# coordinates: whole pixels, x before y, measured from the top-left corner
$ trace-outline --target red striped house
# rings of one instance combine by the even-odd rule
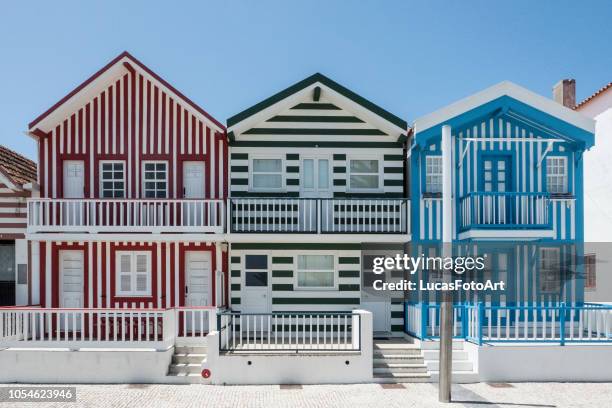
[[[26,224],[26,199],[31,196],[33,185],[36,181],[36,164],[32,161],[5,147],[0,145],[0,306],[27,304],[28,290],[28,258],[29,254],[27,242],[25,238]]]
[[[224,126],[192,101],[128,53],[123,52],[28,125],[29,133],[38,143],[40,197],[29,200],[28,237],[32,243],[32,275],[30,303],[51,307],[106,308],[161,308],[189,305],[196,306],[224,304],[227,275],[227,249],[222,242],[224,227],[228,150]]]

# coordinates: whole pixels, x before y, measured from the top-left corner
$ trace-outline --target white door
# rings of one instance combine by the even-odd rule
[[[84,161],[64,161],[63,166],[63,192],[64,198],[78,199],[84,197]],[[62,224],[68,226],[78,226],[82,225],[81,219],[83,214],[82,201],[76,200],[62,203],[62,212],[61,216]]]
[[[204,185],[205,181],[204,170],[205,169],[204,162],[198,161],[192,161],[183,163],[183,197],[189,199],[204,199],[205,191]],[[183,204],[183,225],[188,226],[202,226],[204,218],[208,216],[202,202],[194,201],[190,201]]]
[[[60,259],[60,308],[83,308],[83,268],[84,262],[83,251],[71,250],[62,250],[59,255]]]
[[[301,197],[324,198],[328,198],[332,197],[330,162],[329,157],[303,157],[302,162]]]
[[[241,311],[247,313],[269,313],[271,309],[269,289],[269,280],[268,255],[258,255],[245,255],[244,262],[242,285],[242,298]]]
[[[186,300],[185,304],[188,306],[206,306],[211,305],[212,301],[211,288],[211,253],[207,251],[186,251]]]

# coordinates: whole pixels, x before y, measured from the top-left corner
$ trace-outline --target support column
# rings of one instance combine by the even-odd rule
[[[215,302],[214,306],[222,305],[223,282],[222,261],[222,257],[221,242],[216,242],[215,245],[215,298]]]
[[[442,298],[440,324],[440,346],[439,389],[439,402],[451,402],[452,367],[452,343],[453,309],[452,295],[450,291],[442,291]],[[453,225],[452,214],[452,146],[451,127],[445,124],[442,128],[441,146],[442,158],[442,254],[443,258],[452,257],[452,229]],[[444,271],[444,281],[451,281],[451,277],[452,271]]]

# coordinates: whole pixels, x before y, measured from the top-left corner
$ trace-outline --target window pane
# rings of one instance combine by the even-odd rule
[[[357,189],[373,189],[379,187],[379,179],[378,175],[350,175],[350,188]]]
[[[147,256],[143,254],[140,254],[136,256],[136,272],[140,273],[145,272],[147,272]]]
[[[278,159],[253,159],[253,170],[256,172],[282,172],[282,160]]]
[[[334,287],[334,272],[298,272],[298,287]]]
[[[267,286],[267,276],[268,276],[267,272],[246,272],[245,275],[245,282],[247,286]]]
[[[329,188],[329,161],[325,159],[320,159],[318,162],[318,188],[325,189]]]
[[[312,159],[307,159],[303,161],[303,182],[304,188],[308,188],[310,189],[314,188],[314,160]]]
[[[130,272],[131,270],[131,256],[127,254],[124,254],[120,256],[120,272]]]
[[[124,275],[121,275],[121,281],[120,288],[122,292],[129,292],[130,290],[131,280],[130,275],[126,274],[122,274]]]
[[[267,255],[246,255],[245,258],[245,268],[250,270],[251,269],[267,269]]]
[[[350,160],[350,169],[351,173],[378,173],[378,160]]]
[[[141,292],[143,292],[147,290],[147,275],[145,274],[138,274],[136,277],[136,291]]]
[[[253,187],[258,188],[282,188],[282,176],[279,174],[255,174],[253,177]]]
[[[298,255],[298,269],[303,270],[333,270],[334,266],[334,260],[333,255]]]

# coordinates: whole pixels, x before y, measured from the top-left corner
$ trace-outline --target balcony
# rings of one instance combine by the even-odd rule
[[[184,233],[224,233],[225,225],[225,206],[223,200],[175,199],[55,199],[38,198],[28,200],[27,206],[28,210],[27,229],[28,233],[54,232],[87,232],[91,233],[106,232],[151,233],[177,232]]]
[[[547,237],[552,229],[552,218],[551,201],[548,193],[512,192],[472,192],[461,198],[459,205],[459,224],[460,238],[474,238],[473,230],[483,230],[478,236],[484,238],[495,238],[499,236],[495,232],[504,231],[518,231],[517,234],[533,236],[534,238]]]
[[[308,198],[242,198],[230,200],[231,233],[295,233],[318,234],[408,234],[410,230],[409,213],[410,203],[408,199],[374,198],[363,199],[351,198],[332,198],[328,199]]]

